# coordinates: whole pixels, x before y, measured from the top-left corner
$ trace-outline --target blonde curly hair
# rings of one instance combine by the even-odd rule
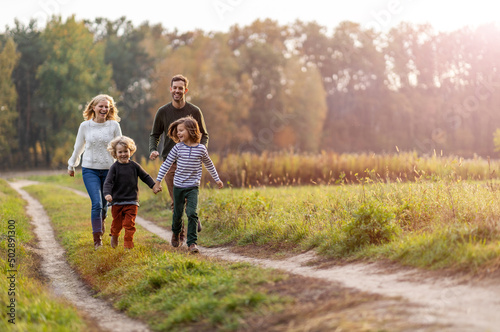
[[[108,145],[107,149],[110,153],[113,158],[117,160],[117,156],[116,151],[118,145],[121,145],[126,148],[130,150],[130,156],[131,156],[136,152],[137,148],[135,143],[134,140],[129,137],[125,136],[120,136],[115,138],[108,144]]]

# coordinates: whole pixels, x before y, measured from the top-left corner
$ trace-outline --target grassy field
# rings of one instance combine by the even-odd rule
[[[95,325],[87,323],[70,303],[51,294],[48,288],[43,282],[43,278],[40,274],[39,258],[35,252],[35,241],[31,226],[24,211],[24,202],[17,194],[5,181],[0,179],[0,218],[1,222],[0,239],[0,249],[2,253],[0,260],[3,272],[0,282],[0,304],[2,308],[2,318],[0,322],[0,331],[88,331],[94,329]]]
[[[411,182],[386,182],[375,176],[359,177],[360,185],[343,184],[337,185],[297,186],[216,189],[204,188],[200,191],[200,208],[199,215],[205,227],[199,238],[199,243],[206,246],[229,245],[260,247],[279,255],[313,249],[326,257],[345,260],[361,259],[394,261],[404,265],[433,269],[446,269],[474,274],[497,271],[500,265],[500,211],[498,183],[493,181],[464,181],[456,173],[450,172],[444,177],[420,177]],[[166,190],[155,196],[148,187],[141,185],[139,214],[167,228],[171,222],[171,213],[166,207],[169,201]],[[74,179],[62,176],[41,179],[85,191],[80,174]]]
[[[467,161],[434,157],[429,159],[416,159],[414,165],[404,164],[405,171],[411,169],[412,175],[397,176],[389,171],[383,175],[374,170],[346,174],[341,170],[335,180],[305,181],[309,183],[331,183],[302,186],[295,180],[270,182],[269,169],[263,168],[259,174],[267,176],[267,185],[262,185],[255,177],[250,181],[247,173],[242,173],[241,187],[228,180],[226,188],[218,191],[205,182],[200,192],[199,215],[205,228],[199,235],[199,244],[203,246],[231,245],[248,254],[263,254],[276,258],[307,250],[314,250],[326,259],[343,262],[358,260],[385,261],[439,271],[464,272],[470,275],[486,275],[498,272],[500,265],[500,207],[498,203],[500,188],[494,168],[485,160]],[[155,330],[212,330],[229,331],[255,327],[257,323],[275,327],[289,323],[292,314],[324,322],[325,313],[317,310],[315,304],[304,300],[314,287],[322,292],[330,286],[304,281],[283,273],[255,268],[245,264],[232,264],[190,255],[183,249],[174,250],[165,242],[138,227],[135,250],[127,251],[120,247],[113,251],[108,245],[98,252],[93,252],[89,221],[90,203],[88,197],[81,197],[60,187],[70,187],[86,192],[80,173],[73,179],[64,174],[30,178],[47,184],[27,188],[44,206],[68,255],[69,262],[97,293],[131,316],[146,321]],[[15,219],[17,229],[27,229],[18,234],[19,255],[26,264],[20,264],[19,269],[27,275],[28,296],[39,297],[40,282],[31,274],[37,261],[29,249],[33,242],[19,198],[6,188],[1,190],[3,220]],[[381,327],[372,321],[345,318],[345,307],[354,308],[378,299],[330,288],[331,301],[328,305],[339,317],[334,326],[355,329],[360,326]],[[156,196],[141,182],[139,215],[164,227],[169,227],[172,221],[167,190]],[[74,330],[87,330],[86,324],[73,308],[55,300],[55,316],[50,309],[43,308],[43,318],[38,318],[36,306],[26,314],[26,324],[36,324],[39,320]],[[374,160],[396,165],[402,160],[367,157],[362,165]],[[159,162],[144,162],[146,169],[155,178]],[[8,246],[8,239],[2,237],[2,246]],[[2,294],[1,301],[8,301],[6,294]],[[65,324],[65,317],[71,321],[73,325]],[[303,159],[299,164],[305,168]]]
[[[382,297],[348,290],[321,281],[293,276],[278,271],[258,268],[245,263],[229,263],[208,258],[201,255],[189,255],[185,247],[174,249],[166,242],[139,227],[134,240],[136,247],[129,251],[122,248],[112,249],[108,244],[96,252],[93,248],[89,220],[90,201],[59,186],[68,184],[66,178],[50,178],[51,184],[30,186],[25,189],[41,202],[51,218],[58,239],[66,250],[69,263],[96,292],[98,296],[112,302],[115,307],[130,316],[145,321],[154,331],[225,331],[266,329],[287,330],[290,323],[298,330],[309,328],[316,329],[375,330],[384,330],[384,326],[399,326],[394,331],[414,326],[402,317],[392,317],[379,320],[373,312],[376,307],[373,303]],[[322,306],[314,305],[317,297],[310,294],[323,294]],[[81,189],[80,178],[70,180],[76,188]],[[399,305],[395,304],[387,309],[399,313]],[[357,308],[358,312],[346,316],[346,312]],[[79,207],[68,210],[68,206]]]
[[[450,269],[474,274],[497,270],[500,262],[500,206],[498,202],[499,191],[483,182],[471,182],[438,180],[433,182],[423,181],[404,183],[370,183],[362,185],[268,188],[218,190],[203,190],[200,213],[206,227],[202,239],[206,245],[228,244],[265,246],[275,249],[277,253],[313,249],[327,257],[345,259],[391,260],[406,265],[434,269]]]

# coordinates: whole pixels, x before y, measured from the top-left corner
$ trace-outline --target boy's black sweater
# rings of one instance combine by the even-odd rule
[[[137,163],[131,160],[127,163],[119,163],[117,160],[110,168],[103,187],[103,192],[104,196],[110,194],[113,199],[113,203],[120,202],[127,202],[138,201],[138,177],[151,188],[154,186],[155,182],[149,174]]]

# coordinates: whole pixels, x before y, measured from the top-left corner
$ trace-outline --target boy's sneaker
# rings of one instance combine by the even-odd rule
[[[112,248],[116,248],[118,245],[118,236],[116,236],[109,234],[111,235],[111,239],[110,243]]]
[[[179,247],[179,234],[172,234],[171,243],[172,246],[175,247]]]
[[[190,245],[188,249],[190,253],[199,253],[199,250],[196,244],[195,245],[194,243]]]

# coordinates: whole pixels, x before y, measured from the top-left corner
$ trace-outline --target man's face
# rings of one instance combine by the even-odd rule
[[[182,81],[174,81],[171,86],[170,89],[171,94],[174,101],[179,102],[183,100],[185,95],[188,90],[188,89],[185,88],[185,83]]]

